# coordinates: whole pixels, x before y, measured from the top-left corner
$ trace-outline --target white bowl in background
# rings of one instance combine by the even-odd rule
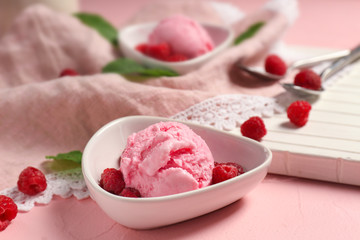
[[[227,48],[233,43],[234,37],[233,31],[230,28],[217,25],[207,24],[201,24],[208,33],[214,42],[214,49],[207,53],[189,60],[177,62],[169,62],[158,60],[147,56],[134,49],[137,45],[148,42],[148,36],[158,24],[158,22],[151,22],[149,23],[145,23],[127,26],[119,31],[118,39],[119,41],[120,47],[125,57],[132,59],[140,63],[151,66],[160,66],[169,68],[181,74],[185,74],[197,69],[207,61],[213,58]]]
[[[107,124],[97,131],[87,144],[83,153],[82,168],[84,178],[92,198],[107,215],[117,222],[125,226],[136,229],[148,229],[173,224],[199,216],[221,208],[238,200],[258,185],[266,175],[272,156],[271,151],[259,142],[212,128],[182,121],[205,140],[211,151],[216,162],[235,162],[243,166],[247,172],[241,175],[223,182],[192,191],[167,196],[146,198],[130,198],[118,196],[107,192],[99,186],[99,182],[101,174],[105,168],[119,168],[119,158],[126,144],[128,136],[158,122],[171,121],[175,120],[165,118],[141,116],[131,116],[115,120]]]

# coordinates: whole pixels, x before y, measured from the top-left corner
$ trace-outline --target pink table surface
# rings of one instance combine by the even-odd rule
[[[260,185],[242,199],[222,209],[198,218],[163,228],[153,230],[139,231],[126,228],[116,223],[104,214],[100,208],[90,198],[79,201],[74,198],[64,199],[57,197],[48,205],[36,207],[27,213],[20,213],[7,229],[0,233],[0,239],[153,239],[307,239],[360,239],[360,229],[357,225],[360,221],[360,192],[358,187],[275,175],[268,175]],[[288,44],[327,48],[349,48],[354,46],[360,41],[360,16],[358,12],[360,8],[360,0],[346,0],[342,1],[330,0],[299,0],[300,16],[294,25],[284,37],[284,41]],[[147,0],[119,1],[113,0],[81,0],[80,5],[81,9],[102,14],[114,24],[119,26],[142,6],[154,0]],[[267,1],[263,0],[244,1],[228,0],[224,1],[237,6],[246,12],[254,11]]]

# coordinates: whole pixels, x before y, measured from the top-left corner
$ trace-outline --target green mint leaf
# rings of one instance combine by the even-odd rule
[[[109,41],[112,45],[117,46],[118,46],[118,41],[117,37],[118,33],[117,29],[109,23],[109,22],[99,15],[95,14],[88,13],[84,13],[80,12],[73,15],[76,17],[82,22],[86,25],[94,29],[99,32],[99,34]]]
[[[146,68],[139,72],[142,76],[154,77],[169,76],[178,76],[180,75],[176,72],[170,69],[166,68],[162,68],[158,67],[159,68]]]
[[[136,74],[143,70],[145,68],[142,65],[131,59],[124,58],[120,58],[118,59],[113,61],[109,63],[105,66],[103,67],[102,72],[107,73],[118,73],[124,75],[132,74]]]
[[[173,76],[179,76],[179,74],[172,70],[168,68],[160,67],[151,67],[142,65],[131,59],[125,58],[120,58],[118,59],[113,61],[107,64],[102,70],[103,73],[117,73],[123,75],[138,75],[148,77]]]
[[[247,29],[247,30],[239,35],[234,41],[234,45],[237,45],[245,40],[254,36],[261,28],[265,23],[263,22],[257,22],[253,24]]]
[[[60,153],[55,156],[46,156],[46,159],[61,160],[67,160],[72,161],[76,163],[81,163],[82,156],[82,152],[77,150],[76,151],[72,151],[67,153]]]

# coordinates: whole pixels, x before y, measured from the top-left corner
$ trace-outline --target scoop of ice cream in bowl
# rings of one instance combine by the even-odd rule
[[[112,121],[98,130],[88,142],[83,153],[82,166],[84,178],[92,198],[105,213],[115,221],[125,226],[136,229],[149,229],[169,225],[190,219],[213,211],[239,200],[258,185],[266,175],[272,156],[271,151],[260,143],[251,139],[189,122],[180,122],[165,118],[142,116],[129,116]],[[135,189],[140,192],[139,197],[134,197],[108,192],[100,183],[105,169],[117,169],[121,174],[124,180],[124,188]],[[242,167],[244,171],[224,181],[213,183],[214,169],[218,166],[229,162]]]
[[[167,67],[181,74],[185,74],[198,68],[206,62],[213,58],[231,45],[233,41],[233,32],[229,27],[205,23],[201,23],[182,15],[174,15],[157,22],[152,22],[133,25],[125,27],[119,31],[119,39],[120,47],[125,57],[129,58],[146,65]]]
[[[131,134],[128,138],[126,147],[121,155],[120,166],[126,185],[139,190],[141,195],[147,197],[164,196],[194,190],[210,184],[214,162],[213,157],[208,147],[202,138],[197,135],[189,128],[185,125],[174,122],[161,122],[150,126],[139,132]]]

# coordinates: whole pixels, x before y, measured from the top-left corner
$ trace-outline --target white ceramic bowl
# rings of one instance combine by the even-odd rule
[[[113,167],[118,168],[118,160],[126,144],[127,138],[131,133],[137,132],[155,123],[162,121],[175,121],[170,119],[156,117],[136,116],[119,118],[107,124],[95,133],[86,146],[83,154],[82,169],[85,180],[91,196],[104,211],[109,216],[117,222],[128,227],[138,229],[146,229],[159,227],[187,220],[205,214],[223,207],[238,200],[255,187],[265,177],[272,158],[271,151],[261,144],[250,139],[199,125],[183,122],[207,142],[216,162],[235,162],[240,164],[246,169],[246,173],[226,181],[200,189],[183,193],[160,197],[144,198],[128,198],[114,195],[103,190],[98,184],[102,171],[106,168]]]
[[[215,46],[213,50],[198,57],[186,61],[176,62],[167,62],[154,59],[146,56],[135,49],[138,44],[147,43],[149,35],[158,23],[156,22],[150,22],[152,23],[147,23],[128,26],[120,30],[118,38],[119,39],[120,47],[125,57],[129,58],[146,65],[155,66],[161,66],[173,69],[180,74],[184,74],[197,69],[207,61],[213,58],[232,44],[234,37],[232,30],[229,28],[216,25],[206,24],[201,24],[207,31],[214,42]]]

